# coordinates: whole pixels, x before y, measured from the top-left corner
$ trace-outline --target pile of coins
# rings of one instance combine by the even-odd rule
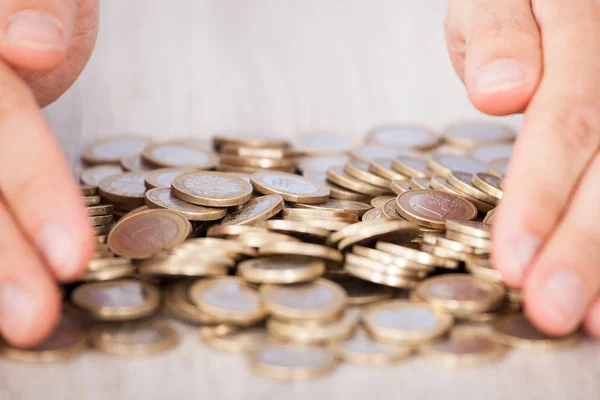
[[[84,276],[65,288],[65,315],[57,331],[40,347],[23,351],[2,344],[0,351],[5,357],[26,361],[52,361],[68,359],[86,350],[86,342],[101,352],[124,356],[151,354],[172,349],[179,341],[168,317],[200,326],[200,339],[217,350],[247,354],[251,368],[259,375],[279,379],[307,379],[331,373],[340,362],[375,366],[395,363],[416,354],[442,365],[473,365],[501,358],[509,347],[549,349],[574,344],[579,334],[559,338],[545,336],[533,328],[521,313],[522,293],[506,288],[488,259],[492,246],[490,232],[496,207],[502,197],[502,183],[515,135],[511,129],[498,124],[466,123],[450,126],[441,137],[418,126],[385,126],[372,130],[362,145],[328,132],[302,136],[293,143],[251,135],[218,135],[210,145],[193,139],[158,144],[139,137],[112,138],[89,145],[83,153],[82,191],[99,244]]]

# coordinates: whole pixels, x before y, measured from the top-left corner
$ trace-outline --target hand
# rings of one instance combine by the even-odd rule
[[[488,114],[499,115],[525,111],[524,127],[516,142],[513,156],[505,182],[505,194],[500,206],[493,231],[494,242],[493,261],[509,286],[524,288],[526,314],[537,327],[548,334],[561,335],[574,332],[583,322],[591,334],[600,338],[600,159],[599,152],[600,139],[600,2],[593,0],[503,0],[450,0],[446,22],[447,42],[454,67],[466,86],[470,99],[478,109]]]
[[[38,108],[52,102],[74,82],[91,55],[97,32],[98,0],[0,0],[0,85],[2,92],[0,99],[0,227],[0,334],[10,343],[17,346],[29,346],[37,344],[51,331],[57,322],[61,303],[56,281],[68,281],[81,273],[95,246],[90,224],[79,191],[60,148]]]

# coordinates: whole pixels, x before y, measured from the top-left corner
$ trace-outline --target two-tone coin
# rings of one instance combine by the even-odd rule
[[[279,213],[284,208],[284,200],[280,195],[276,194],[262,196],[256,197],[247,202],[242,208],[227,215],[222,222],[223,226],[232,225],[247,225],[259,223],[267,220]]]
[[[123,135],[100,140],[94,142],[88,145],[84,150],[82,154],[82,159],[89,164],[119,164],[121,159],[125,157],[141,154],[145,147],[152,142],[148,139],[143,137],[130,135]]]
[[[240,205],[249,201],[252,197],[252,187],[248,182],[241,178],[226,173],[218,172],[201,171],[180,175],[173,179],[171,190],[173,194],[180,199],[187,202],[199,205],[213,207],[226,207]]]
[[[271,194],[279,194],[285,201],[292,202],[301,202],[305,204],[312,204],[326,202],[329,198],[329,189],[317,183],[308,180],[300,176],[283,172],[271,171],[254,172],[251,177],[252,186],[259,192],[266,195]]]
[[[399,195],[397,199],[397,209],[398,213],[408,220],[427,227],[438,229],[443,229],[445,226],[445,221],[449,219],[454,219],[473,220],[477,215],[477,208],[470,202],[458,196],[433,190],[414,190]]]
[[[162,168],[171,167],[191,167],[200,170],[206,170],[214,168],[218,160],[217,156],[213,153],[202,148],[189,143],[177,142],[169,142],[167,143],[160,143],[152,144],[146,147],[142,154],[144,161],[156,167]]]

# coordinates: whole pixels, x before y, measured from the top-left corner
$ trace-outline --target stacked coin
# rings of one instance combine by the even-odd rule
[[[217,171],[228,172],[239,172],[250,173],[262,170],[269,170],[287,172],[295,172],[296,168],[296,156],[299,154],[291,149],[290,144],[286,141],[277,139],[254,137],[250,138],[239,135],[231,134],[219,135],[213,139],[213,147],[218,153],[220,161],[216,168]]]

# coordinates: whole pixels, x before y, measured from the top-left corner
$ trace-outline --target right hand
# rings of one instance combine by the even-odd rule
[[[81,274],[95,246],[91,225],[81,198],[81,194],[62,152],[39,109],[57,99],[76,79],[89,59],[95,43],[98,25],[98,0],[0,0],[0,87],[0,206],[0,334],[9,343],[16,346],[32,346],[43,340],[52,330],[58,321],[61,303],[57,283],[71,280]]]

